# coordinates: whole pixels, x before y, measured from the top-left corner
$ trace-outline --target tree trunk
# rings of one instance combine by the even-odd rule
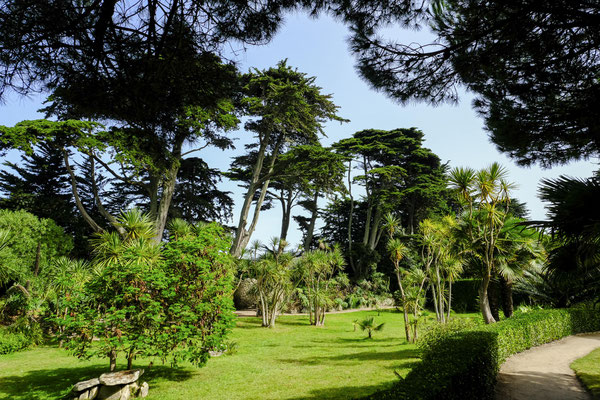
[[[445,317],[444,299],[443,295],[444,291],[443,283],[441,280],[440,274],[439,267],[436,262],[435,272],[436,271],[437,292],[438,302],[438,306],[439,312],[438,321],[444,323],[446,322]]]
[[[264,161],[266,148],[269,142],[270,135],[266,135],[268,136],[262,141],[259,149],[257,162],[254,168],[252,180],[247,191],[241,212],[238,226],[232,247],[230,251],[233,256],[237,258],[241,256],[242,251],[246,246],[249,241],[258,221],[260,210],[270,183],[269,179],[265,180],[262,185],[260,194],[255,206],[253,217],[250,227],[246,230],[247,221],[252,204],[252,200],[258,184]],[[271,160],[267,174],[271,174],[280,148],[282,144],[282,139],[281,137],[275,146],[272,155]]]
[[[368,245],[370,234],[371,225],[371,221],[373,206],[371,202],[371,199],[368,200],[368,205],[365,222],[365,226],[363,236],[363,240],[362,242],[365,247],[369,246]]]
[[[382,210],[380,206],[378,205],[375,210],[375,214],[373,220],[370,231],[369,244],[369,249],[374,251],[376,247],[381,236],[381,230]]]
[[[449,321],[450,319],[451,308],[452,292],[452,280],[449,280],[449,285],[448,298],[448,302],[447,319],[445,320]]]
[[[128,354],[127,363],[127,369],[130,370],[133,368],[133,362],[134,354],[135,353],[131,352]]]
[[[354,205],[354,200],[352,194],[351,169],[351,161],[349,161],[348,168],[348,191],[350,199],[350,206],[349,215],[347,237],[348,235],[348,248],[349,256],[348,256],[351,269],[356,275],[356,268],[353,257],[352,252],[352,245],[353,241],[352,234],[352,228]]]
[[[400,271],[397,265],[395,269],[397,279],[401,293],[404,318],[405,328],[405,334],[407,342],[410,342],[411,338],[410,337],[410,331],[408,314],[408,310],[406,304],[406,298],[402,283],[402,281],[400,275]]]
[[[431,289],[432,293],[432,297],[434,305],[434,309],[436,314],[436,319],[438,322],[440,321],[439,316],[440,310],[439,312],[438,301],[437,290],[436,286],[435,281],[431,280],[429,284],[429,286]]]
[[[512,293],[512,288],[513,282],[510,281],[503,277],[500,277],[501,290],[502,302],[502,307],[504,314],[506,318],[510,318],[513,314],[514,310],[513,298]]]
[[[41,243],[42,242],[38,241],[37,245],[35,261],[34,266],[34,275],[36,278],[39,274],[40,267],[41,251]]]
[[[174,194],[180,163],[178,158],[173,164],[163,179],[162,186],[162,192],[155,223],[156,229],[156,233],[155,242],[161,242],[166,225],[171,202]]]
[[[489,274],[486,274],[483,278],[479,290],[479,297],[480,307],[484,320],[486,324],[495,323],[496,321],[492,315],[490,308],[488,294],[488,289],[491,278]]]
[[[70,165],[69,160],[69,156],[67,150],[63,149],[63,157],[65,166],[69,174],[71,183],[71,187],[75,202],[78,209],[84,219],[90,226],[94,232],[100,232],[103,230],[93,219],[87,212],[80,199],[76,183],[76,178],[74,173]]]
[[[309,250],[313,239],[314,231],[315,226],[318,215],[318,202],[319,192],[315,191],[313,200],[311,213],[311,217],[304,244],[304,249]]]
[[[415,217],[414,213],[415,205],[413,200],[412,200],[410,201],[409,202],[408,213],[407,217],[408,221],[409,234],[411,235],[414,234],[414,223]]]
[[[282,202],[282,224],[280,234],[280,240],[286,240],[289,228],[293,203],[293,192],[290,190],[288,190],[287,197],[283,197],[283,192],[282,195],[282,199],[285,199]]]
[[[498,281],[496,279],[492,279],[489,284],[488,290],[488,294],[490,309],[492,315],[496,321],[500,320],[499,312],[500,308],[500,290]]]
[[[115,351],[114,349],[110,351],[108,355],[109,357],[109,362],[110,370],[111,372],[115,371],[116,367],[117,355],[116,349]]]
[[[118,224],[117,219],[106,210],[103,205],[100,197],[98,189],[96,180],[95,167],[95,161],[94,157],[90,153],[89,159],[91,170],[91,183],[94,200],[99,212],[117,231],[121,236],[121,237],[125,237],[126,233],[124,228]]]

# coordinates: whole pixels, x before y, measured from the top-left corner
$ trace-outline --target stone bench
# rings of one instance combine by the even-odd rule
[[[140,385],[137,381],[144,371],[143,369],[137,369],[133,370],[127,370],[102,374],[97,378],[79,382],[72,386],[73,400],[128,400],[132,398],[145,398],[148,394],[149,386],[146,381]]]

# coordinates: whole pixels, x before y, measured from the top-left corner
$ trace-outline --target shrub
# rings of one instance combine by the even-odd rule
[[[25,349],[32,344],[32,340],[22,333],[11,333],[4,329],[0,329],[0,355],[4,354],[8,354],[19,351]]]
[[[492,399],[498,370],[507,357],[518,352],[574,334],[600,330],[600,314],[592,308],[582,307],[571,309],[538,310],[519,315],[495,324],[482,326],[464,330],[457,330],[452,327],[430,331],[421,347],[424,349],[421,362],[398,384],[390,390],[372,395],[369,399]]]
[[[222,227],[213,223],[193,227],[187,235],[173,236],[160,252],[160,247],[140,237],[122,243],[118,237],[109,243],[119,243],[115,257],[99,259],[105,264],[100,274],[85,284],[82,292],[75,294],[67,305],[70,311],[67,316],[56,320],[64,329],[60,337],[66,341],[66,347],[79,357],[88,358],[95,356],[109,358],[111,371],[115,368],[117,355],[126,354],[129,369],[135,356],[157,357],[164,361],[169,359],[174,366],[183,359],[201,367],[208,360],[210,351],[219,349],[227,332],[232,328],[234,319],[232,296],[233,263],[228,251],[230,241]],[[103,242],[97,242],[95,249],[98,255],[103,248]],[[160,261],[154,258],[157,253],[161,256]]]

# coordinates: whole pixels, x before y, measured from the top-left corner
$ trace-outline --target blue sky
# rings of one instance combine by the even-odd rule
[[[545,214],[543,203],[535,196],[540,179],[556,177],[562,174],[581,177],[590,176],[597,167],[597,160],[572,163],[568,165],[544,170],[536,166],[529,168],[518,167],[514,162],[496,150],[483,128],[483,122],[471,108],[472,96],[463,93],[460,104],[432,107],[424,104],[398,105],[381,93],[375,92],[359,77],[354,68],[354,60],[348,49],[347,43],[348,31],[343,25],[327,17],[312,19],[302,14],[294,14],[287,17],[285,24],[269,45],[242,49],[233,44],[234,56],[243,72],[252,67],[263,69],[275,65],[278,61],[287,58],[288,64],[311,76],[315,76],[317,84],[323,88],[323,92],[332,94],[334,102],[340,106],[340,116],[351,120],[347,124],[329,123],[325,130],[327,137],[323,139],[323,144],[328,145],[365,128],[386,129],[417,127],[425,133],[425,145],[439,155],[443,162],[449,161],[451,167],[460,166],[482,168],[497,160],[509,170],[509,179],[519,185],[513,195],[528,204],[531,219],[543,219]],[[5,105],[0,105],[0,125],[12,125],[22,120],[40,118],[36,111],[40,106],[43,97],[35,96],[28,99],[11,96]],[[212,166],[224,170],[228,168],[231,158],[243,150],[243,146],[250,138],[249,134],[241,130],[231,135],[240,139],[235,142],[240,150],[223,152],[218,150],[205,151],[200,155]],[[264,241],[279,234],[281,210],[277,208],[261,214],[257,229],[252,239]],[[427,34],[388,29],[385,34],[392,34],[405,41],[427,38]],[[224,182],[221,186],[223,190],[233,191],[236,207],[240,207],[242,193],[233,182]],[[288,238],[294,245],[300,241],[300,234],[293,223]],[[237,208],[233,214],[236,221],[239,214]]]

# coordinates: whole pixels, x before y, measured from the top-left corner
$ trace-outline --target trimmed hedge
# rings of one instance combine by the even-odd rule
[[[5,354],[13,353],[24,349],[28,347],[31,343],[31,339],[25,335],[21,333],[10,333],[5,330],[0,329],[0,355]]]
[[[498,370],[507,357],[518,352],[574,334],[600,330],[600,312],[590,308],[543,310],[518,315],[498,323],[443,335],[436,340],[428,341],[422,357],[422,362],[416,365],[409,374],[390,390],[374,394],[368,399],[493,399]]]

